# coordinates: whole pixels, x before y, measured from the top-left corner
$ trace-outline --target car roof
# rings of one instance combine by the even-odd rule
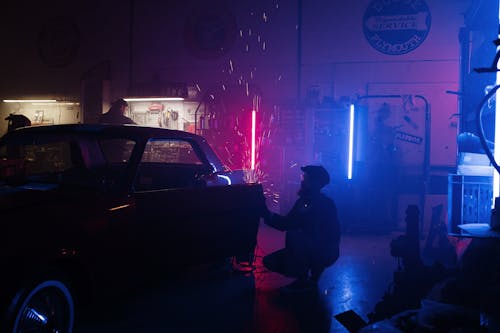
[[[4,136],[17,135],[22,133],[35,135],[38,134],[69,134],[73,133],[92,134],[114,135],[140,138],[159,137],[165,136],[167,137],[191,139],[197,141],[206,141],[203,137],[189,132],[156,127],[150,127],[138,125],[129,125],[97,124],[62,124],[60,125],[50,125],[34,126],[19,128],[11,132],[6,133]]]
[[[189,132],[178,130],[174,130],[157,127],[150,127],[139,125],[130,125],[126,124],[122,125],[104,124],[61,124],[59,125],[52,125],[32,126],[19,128],[7,133],[0,139],[0,143],[11,138],[15,138],[19,136],[31,135],[35,136],[40,135],[52,134],[67,135],[75,134],[84,135],[99,135],[111,137],[122,137],[140,141],[146,141],[151,138],[168,138],[192,140],[198,144],[203,149],[207,159],[218,171],[224,168],[222,163],[205,138],[199,135]]]

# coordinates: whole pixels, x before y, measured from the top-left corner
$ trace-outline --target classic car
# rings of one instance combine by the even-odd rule
[[[1,332],[71,332],[79,308],[90,302],[101,293],[120,288],[127,288],[149,275],[172,272],[186,267],[253,253],[256,244],[260,210],[263,196],[261,184],[246,183],[242,172],[228,170],[203,137],[187,132],[130,125],[100,125],[74,124],[26,127],[9,132],[0,139],[0,213],[2,230],[0,236],[2,274],[0,294],[0,304],[2,313]]]

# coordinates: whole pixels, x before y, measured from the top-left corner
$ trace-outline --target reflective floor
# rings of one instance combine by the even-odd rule
[[[255,272],[256,288],[256,299],[255,320],[258,332],[348,332],[333,316],[346,311],[353,310],[368,322],[367,315],[373,311],[375,306],[381,299],[384,293],[390,286],[392,275],[398,264],[396,259],[390,255],[390,242],[394,236],[390,234],[382,235],[361,235],[347,234],[342,237],[340,258],[335,264],[324,272],[319,282],[318,295],[295,295],[283,297],[276,291],[279,287],[293,281],[263,269],[258,258],[256,263],[258,268]],[[264,225],[260,225],[258,254],[266,254],[280,248],[284,245],[284,234]]]
[[[278,292],[278,288],[292,281],[262,267],[261,260],[262,256],[282,247],[284,243],[284,234],[261,224],[254,268],[252,272],[233,271],[223,267],[200,271],[193,271],[174,281],[161,282],[131,295],[123,295],[120,300],[96,305],[88,314],[77,319],[78,324],[75,329],[76,333],[151,332],[241,332],[245,333],[348,332],[333,316],[348,310],[354,310],[367,322],[368,315],[389,287],[398,264],[396,259],[390,255],[390,242],[395,235],[344,235],[341,246],[341,256],[335,265],[326,270],[320,280],[318,291],[285,296]]]

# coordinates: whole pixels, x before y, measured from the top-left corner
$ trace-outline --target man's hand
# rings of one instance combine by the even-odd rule
[[[259,214],[260,216],[261,217],[265,219],[269,218],[272,214],[272,212],[268,209],[265,196],[262,192],[258,199]]]

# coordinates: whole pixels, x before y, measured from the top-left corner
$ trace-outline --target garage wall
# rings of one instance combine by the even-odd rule
[[[70,6],[61,0],[48,4],[35,3],[28,7],[12,3],[6,9],[12,14],[2,22],[2,35],[9,46],[2,55],[5,63],[0,89],[5,98],[26,94],[44,94],[76,99],[80,98],[82,79],[103,62],[110,62],[110,72],[97,74],[110,81],[110,99],[130,94],[134,87],[153,82],[164,84],[181,82],[199,88],[200,94],[221,93],[228,87],[250,93],[260,93],[264,108],[271,109],[276,105],[297,101],[298,90],[303,101],[311,89],[319,91],[319,99],[362,96],[368,93],[368,86],[384,87],[384,92],[403,90],[407,93],[425,92],[432,106],[433,120],[433,140],[440,140],[433,147],[431,162],[438,164],[453,164],[453,135],[448,118],[457,111],[457,101],[445,92],[459,89],[459,46],[458,32],[464,21],[464,14],[473,1],[465,0],[426,0],[430,24],[422,26],[427,34],[423,42],[413,51],[402,54],[384,54],[371,46],[362,28],[369,23],[366,17],[400,14],[409,6],[415,6],[421,14],[420,1],[328,1],[302,2],[300,58],[298,53],[299,11],[298,2],[252,1],[205,1],[189,0],[182,3],[148,0],[144,1],[112,1],[104,3],[95,1],[78,1]],[[390,13],[395,3],[399,3],[399,13]],[[22,15],[26,20],[15,19]],[[381,11],[374,14],[375,7]],[[422,91],[424,85],[428,91]]]

